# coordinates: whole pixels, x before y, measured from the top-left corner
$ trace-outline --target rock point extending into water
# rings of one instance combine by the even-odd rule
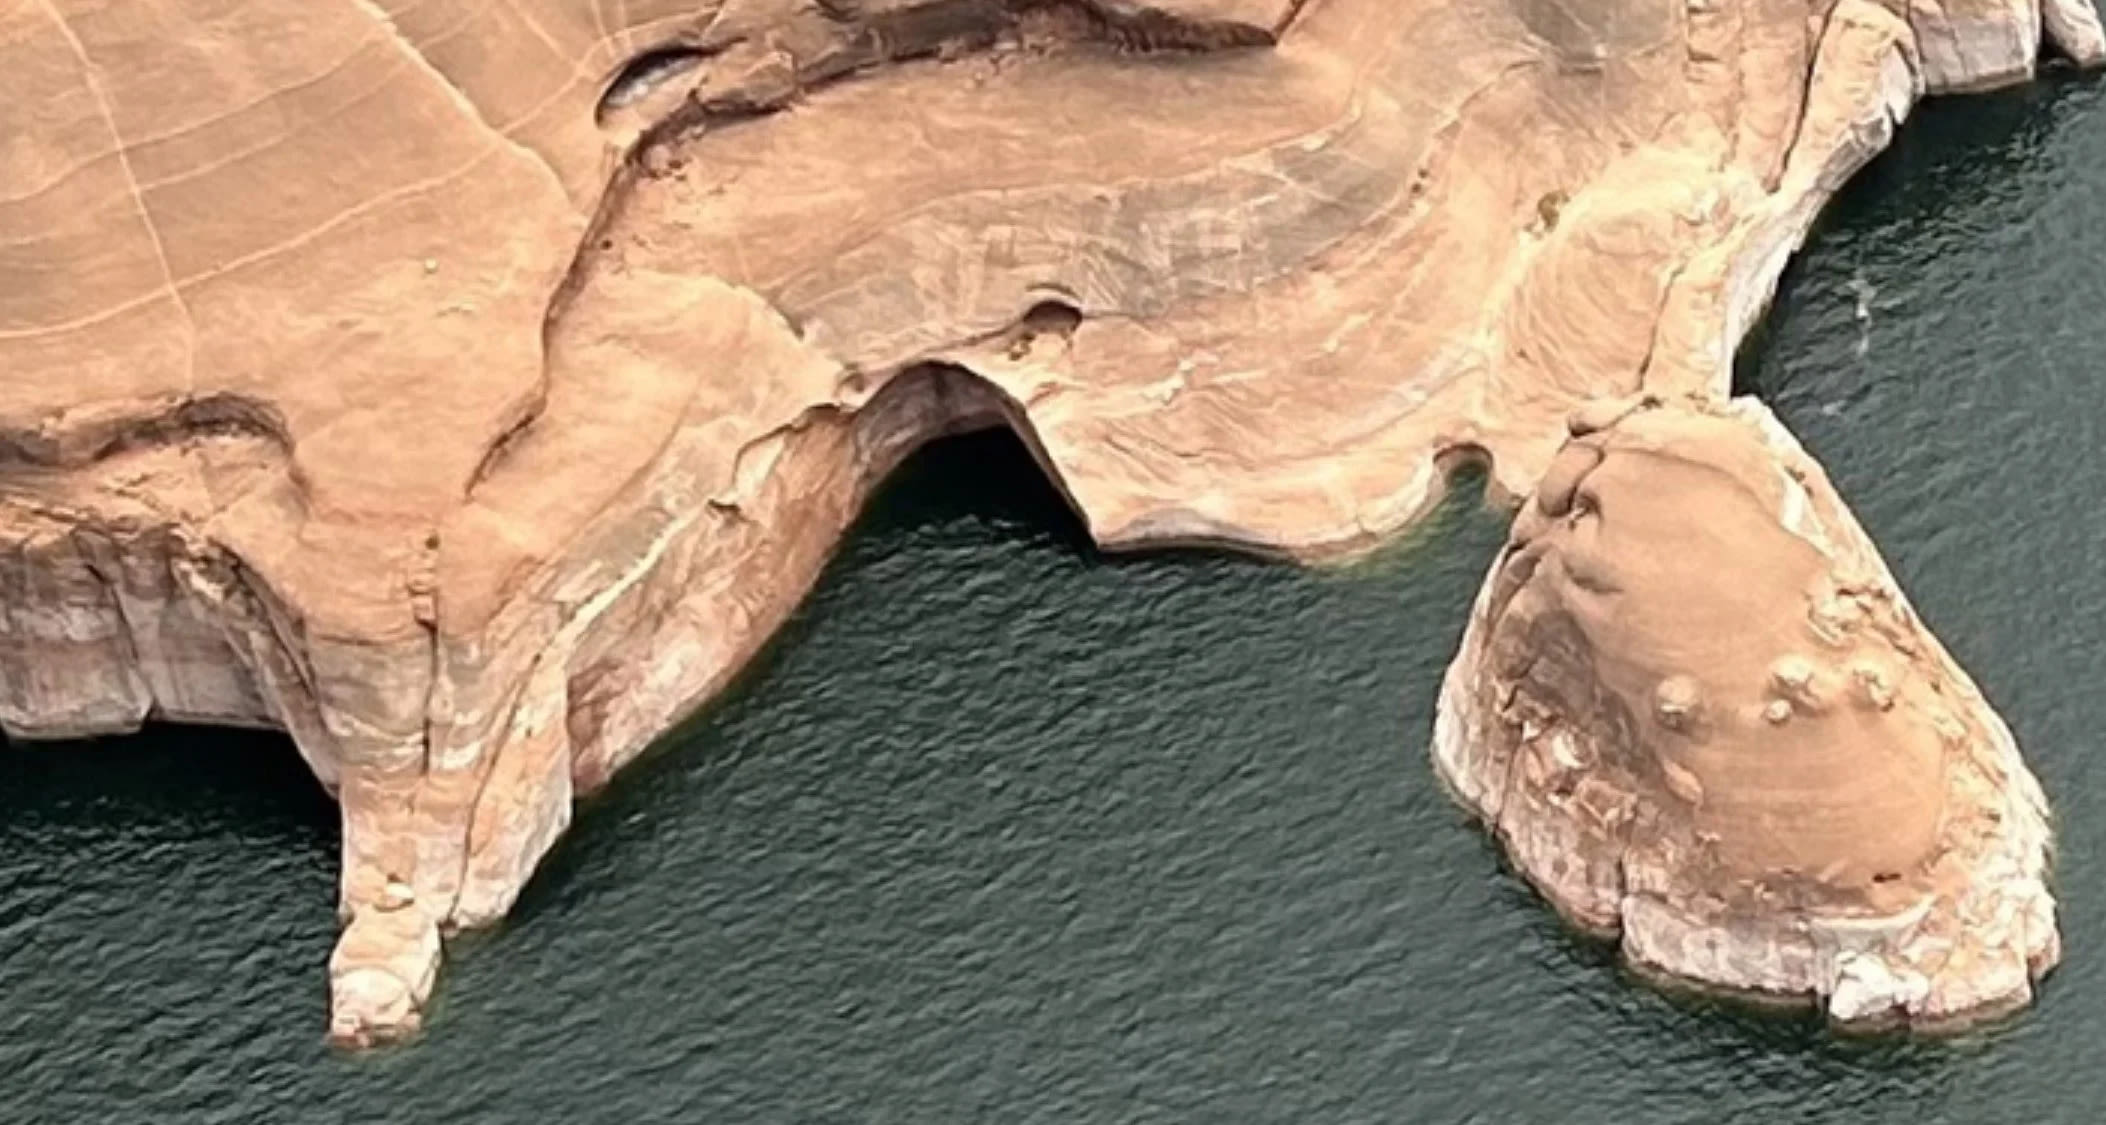
[[[2059,955],[2054,900],[2046,885],[2051,837],[2046,802],[2005,725],[1917,617],[1821,470],[1758,402],[1646,406],[1568,443],[1548,476],[1570,495],[1526,503],[1483,589],[1439,700],[1434,760],[1453,791],[1497,833],[1520,870],[1577,926],[1620,939],[1626,958],[1645,971],[1734,992],[1817,999],[1844,1026],[1946,1026],[2019,1007]]]

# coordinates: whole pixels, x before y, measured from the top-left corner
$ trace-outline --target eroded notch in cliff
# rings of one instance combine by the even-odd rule
[[[54,418],[34,428],[0,427],[0,470],[13,465],[42,468],[72,468],[92,464],[133,449],[173,445],[192,438],[233,436],[264,440],[282,454],[289,454],[291,442],[284,419],[272,404],[250,396],[225,393],[175,399],[156,405],[123,405],[104,412]]]
[[[1045,300],[1031,307],[1007,334],[1006,354],[1014,361],[1027,357],[1041,341],[1066,343],[1072,340],[1083,320],[1083,314],[1076,306],[1061,300]]]
[[[649,50],[632,58],[608,82],[595,108],[595,120],[602,125],[621,112],[641,104],[666,91],[676,80],[702,66],[712,52],[700,48],[681,44],[671,44]]]

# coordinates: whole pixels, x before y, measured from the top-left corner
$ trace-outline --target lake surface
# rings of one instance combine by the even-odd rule
[[[1604,950],[1569,937],[1440,792],[1425,756],[1435,688],[1505,522],[1464,486],[1425,528],[1360,568],[1317,574],[1201,554],[1102,559],[1010,438],[946,442],[911,462],[865,520],[796,622],[742,685],[592,802],[502,931],[457,943],[426,1038],[408,1049],[353,1059],[321,1047],[335,864],[334,810],[276,737],[171,729],[102,744],[0,751],[0,1123],[52,1123],[1269,1122],[2097,1122],[2106,1110],[2106,800],[2098,655],[2106,638],[2106,406],[2106,86],[2068,81],[1928,108],[1834,210],[1743,362],[1743,387],[1768,397],[1827,466],[1935,627],[2010,720],[2059,810],[2067,962],[2031,1013],[1950,1043],[1839,1042],[1814,1023],[1671,999],[1627,981]]]

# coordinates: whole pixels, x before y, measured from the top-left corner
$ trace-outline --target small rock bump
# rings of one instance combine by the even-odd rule
[[[1773,725],[1782,725],[1788,722],[1793,714],[1793,707],[1789,701],[1781,699],[1773,699],[1765,706],[1762,713],[1765,720]]]
[[[1793,692],[1805,690],[1812,682],[1814,674],[1814,665],[1806,658],[1794,653],[1777,659],[1771,667],[1772,684],[1780,691]]]
[[[1798,709],[1813,711],[1820,709],[1825,701],[1825,694],[1819,682],[1818,665],[1811,659],[1801,654],[1787,654],[1773,663],[1770,670],[1770,687],[1780,699]]]
[[[1668,729],[1685,733],[1695,726],[1701,704],[1701,690],[1694,678],[1684,675],[1675,675],[1663,679],[1657,686],[1655,692],[1655,715],[1658,722]]]
[[[1851,678],[1856,690],[1856,696],[1862,703],[1880,711],[1890,710],[1896,701],[1892,674],[1878,664],[1867,661],[1854,664],[1851,669]]]

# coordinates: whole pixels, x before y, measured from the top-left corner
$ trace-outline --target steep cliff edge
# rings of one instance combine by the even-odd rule
[[[2045,800],[2004,724],[1913,612],[1873,547],[1818,467],[1761,405],[1742,399],[1727,405],[1598,404],[1573,422],[1573,435],[1521,512],[1480,596],[1439,700],[1435,763],[1458,796],[1493,828],[1520,870],[1576,925],[1619,938],[1626,958],[1641,969],[1736,992],[1817,999],[1841,1025],[1946,1025],[2021,1007],[2060,951],[2047,875],[2050,834]]]
[[[447,930],[499,918],[586,792],[729,679],[798,601],[872,484],[913,445],[964,426],[1014,426],[1107,546],[1203,541],[1310,560],[1355,553],[1410,522],[1437,494],[1444,453],[1482,450],[1507,494],[1535,484],[1575,403],[1636,392],[1724,394],[1731,354],[1824,198],[1878,149],[1921,93],[2022,78],[2047,34],[2080,60],[2102,53],[2096,17],[2081,2],[1818,0],[1411,0],[531,0],[494,4],[34,0],[0,15],[0,721],[20,738],[110,733],[156,717],[283,726],[343,806],[345,935],[332,962],[332,1035],[361,1044],[415,1028]]]

